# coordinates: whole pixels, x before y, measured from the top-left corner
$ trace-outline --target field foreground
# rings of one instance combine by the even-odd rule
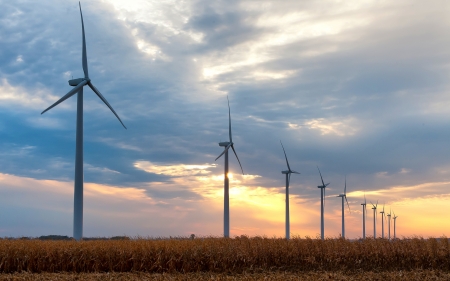
[[[204,280],[263,280],[339,280],[353,280],[357,281],[362,280],[368,281],[377,280],[415,280],[419,281],[436,280],[450,280],[450,273],[441,271],[419,270],[412,271],[376,272],[367,272],[363,271],[353,272],[299,272],[295,273],[289,272],[268,272],[256,273],[226,274],[205,272],[201,273],[140,273],[60,273],[28,273],[0,274],[0,281],[35,281],[51,280],[56,281],[77,280],[81,281],[94,280],[108,281],[115,280],[119,281],[132,280],[169,280],[173,281]]]
[[[370,272],[376,276],[390,273],[389,280],[394,280],[397,273],[400,279],[405,274],[449,277],[450,267],[450,252],[448,239],[444,237],[439,239],[426,239],[416,238],[391,241],[384,239],[367,239],[363,241],[351,241],[340,239],[319,240],[294,238],[288,241],[284,239],[255,237],[251,238],[242,236],[232,239],[218,238],[174,239],[159,240],[141,239],[114,241],[51,241],[29,240],[0,240],[0,278],[13,278],[4,280],[40,280],[38,279],[25,279],[55,273],[51,280],[72,280],[59,278],[67,278],[79,272],[77,280],[86,280],[94,278],[110,278],[113,274],[119,281],[123,273],[131,274],[126,278],[132,278],[134,274],[148,274],[150,280],[164,280],[169,276],[176,278],[166,280],[184,280],[190,274],[194,279],[213,280],[232,280],[236,278],[243,280],[256,280],[266,275],[287,280],[292,276],[313,274],[310,280],[319,280],[326,277],[340,281],[339,276],[359,276],[368,277]],[[31,273],[44,273],[37,276]]]

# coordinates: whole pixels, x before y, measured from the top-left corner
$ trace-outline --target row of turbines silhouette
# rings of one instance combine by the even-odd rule
[[[89,76],[86,49],[86,44],[83,17],[81,7],[81,3],[79,3],[80,14],[82,27],[82,66],[84,74],[84,78],[73,79],[68,81],[69,85],[74,87],[73,89],[41,113],[41,115],[77,93],[77,110],[76,133],[76,146],[74,188],[73,236],[77,240],[81,240],[83,236],[83,89],[85,85],[89,86],[92,90],[114,114],[125,129],[125,125],[109,103],[96,87],[93,84]],[[229,127],[229,141],[225,142],[220,142],[219,146],[224,147],[223,151],[215,160],[224,155],[224,160],[225,164],[224,171],[224,237],[230,237],[230,214],[229,201],[228,152],[231,147],[239,163],[242,173],[244,174],[242,166],[238,157],[232,140],[231,123],[231,113],[228,99]],[[283,145],[280,141],[285,157],[288,170],[282,171],[286,176],[286,239],[290,239],[289,191],[289,187],[291,174],[299,174],[298,172],[291,170],[285,150]],[[317,187],[321,189],[321,238],[324,239],[324,211],[325,189],[330,183],[325,184],[319,168],[322,185]],[[347,199],[346,192],[346,182],[345,184],[344,193],[339,195],[342,199],[342,237],[345,238],[344,203],[344,198],[350,210]],[[365,238],[365,229],[366,199],[363,204],[363,238]],[[376,213],[377,205],[373,205],[374,213],[374,237],[376,237]],[[384,238],[384,216],[385,214],[383,206],[382,217],[382,238]],[[390,225],[391,213],[387,214],[389,220],[388,227],[390,240]],[[394,215],[394,239],[395,237],[395,221],[397,217]]]
[[[225,147],[224,151],[214,160],[216,160],[225,154],[224,173],[224,237],[229,237],[230,224],[229,219],[229,183],[228,172],[229,168],[228,159],[228,150],[231,147],[238,161],[243,175],[244,175],[243,169],[234,147],[234,143],[232,142],[231,123],[231,115],[229,102],[228,100],[229,118],[229,142],[220,142],[219,146]],[[283,151],[288,169],[280,172],[286,175],[285,202],[285,235],[286,239],[290,239],[290,230],[289,189],[291,174],[299,174],[301,173],[291,170],[285,149],[281,141],[280,141]],[[330,183],[325,184],[319,167],[317,167],[320,175],[322,185],[317,186],[321,189],[321,240],[325,238],[324,216],[325,198],[325,189]],[[347,199],[346,188],[346,176],[345,178],[344,193],[340,194],[336,197],[342,197],[342,230],[341,237],[345,239],[345,209],[344,198],[350,212],[350,206]],[[382,214],[382,237],[384,240],[384,220],[385,214],[388,218],[388,239],[391,240],[391,233],[390,229],[391,223],[391,210],[387,215],[385,212],[383,204],[383,209],[380,213]],[[364,194],[364,203],[361,204],[363,209],[363,225],[362,229],[363,239],[366,238],[365,222],[367,213],[367,202]],[[371,203],[372,204],[374,225],[373,229],[374,233],[373,237],[376,238],[376,225],[378,200],[375,205]],[[397,217],[394,212],[393,222],[394,220],[394,240],[396,237],[396,221]]]

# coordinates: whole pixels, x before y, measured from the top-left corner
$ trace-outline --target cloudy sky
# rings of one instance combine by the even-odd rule
[[[398,215],[397,232],[399,236],[433,236],[450,235],[450,150],[450,81],[450,2],[437,0],[427,1],[257,1],[93,0],[82,2],[90,77],[127,126],[127,131],[89,88],[85,89],[84,116],[84,236],[186,236],[191,234],[219,236],[223,234],[223,158],[213,161],[223,151],[218,142],[228,140],[227,94],[230,100],[234,143],[245,173],[241,176],[238,161],[230,154],[230,173],[231,235],[284,236],[284,177],[281,173],[286,167],[280,140],[284,145],[292,168],[302,174],[291,176],[291,235],[316,237],[320,231],[320,198],[318,165],[327,183],[325,236],[340,236],[341,202],[336,196],[343,192],[345,175],[351,212],[346,212],[347,236],[354,238],[362,236],[362,204],[365,192],[368,202],[377,202]],[[71,98],[44,114],[40,113],[70,90],[68,79],[83,77],[81,62],[81,25],[77,1],[37,1],[24,0],[12,1],[0,0],[0,213],[0,236],[72,235],[75,144],[76,98]],[[367,233],[373,235],[373,210],[368,205]],[[381,219],[378,215],[377,235],[381,235]]]

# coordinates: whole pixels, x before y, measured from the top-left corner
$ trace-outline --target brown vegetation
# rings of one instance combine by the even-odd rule
[[[373,272],[418,271],[422,270],[442,272],[450,272],[450,257],[449,242],[447,238],[435,239],[426,239],[416,238],[391,241],[383,239],[369,239],[362,241],[351,241],[340,239],[328,239],[324,241],[313,239],[303,239],[295,238],[288,241],[284,239],[255,237],[251,238],[242,236],[233,239],[213,238],[151,240],[149,239],[81,241],[0,240],[0,273],[26,272],[31,273],[50,273],[67,272],[82,273],[127,272],[164,273],[265,274],[269,272],[286,272],[290,274],[302,272],[351,272],[368,271]]]

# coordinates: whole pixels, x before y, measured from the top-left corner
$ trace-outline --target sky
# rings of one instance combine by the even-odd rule
[[[346,210],[346,237],[362,237],[362,205],[365,195],[368,203],[366,233],[373,236],[373,203],[398,216],[396,229],[398,237],[450,235],[450,150],[450,94],[450,2],[441,0],[423,1],[339,1],[333,0],[307,1],[111,0],[82,1],[90,79],[116,111],[128,129],[123,128],[116,118],[88,87],[84,92],[84,237],[126,235],[135,237],[214,236],[223,236],[223,179],[224,159],[214,160],[224,150],[217,143],[228,140],[228,96],[231,109],[233,141],[244,171],[242,176],[236,157],[230,154],[230,213],[231,235],[284,237],[285,179],[281,172],[287,168],[280,142],[284,145],[292,169],[301,173],[292,175],[290,189],[291,236],[316,237],[320,234],[320,198],[318,165],[328,185],[325,202],[325,237],[338,237],[341,233],[341,199],[335,196],[343,192],[346,177],[350,211]],[[72,236],[75,147],[76,97],[69,99],[42,115],[42,111],[71,90],[67,80],[83,77],[81,61],[81,23],[77,1],[46,0],[37,2],[28,0],[0,1],[0,221],[0,237],[38,236],[51,234]],[[381,236],[381,217],[377,215],[377,236]]]

